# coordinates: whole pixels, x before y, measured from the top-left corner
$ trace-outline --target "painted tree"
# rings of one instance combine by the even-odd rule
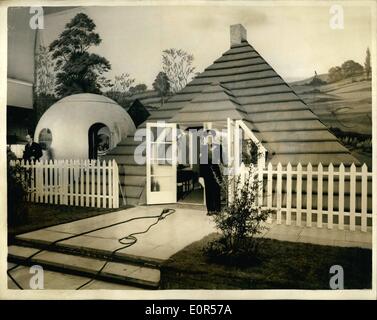
[[[353,77],[359,75],[363,73],[363,69],[362,65],[352,60],[346,60],[341,66],[342,72],[345,78],[348,78]]]
[[[132,91],[137,87],[139,90],[144,89],[144,85],[138,86],[140,85],[133,86],[135,79],[131,77],[129,73],[124,73],[115,76],[114,79],[109,86],[110,90],[107,91],[103,94],[115,101],[124,108],[128,109],[132,102],[131,95],[137,92]]]
[[[130,90],[135,81],[135,79],[130,76],[131,75],[127,73],[123,73],[119,75],[116,75],[113,82],[109,85],[110,89],[104,94],[108,97],[112,99],[125,108],[129,107],[129,101],[128,97],[130,96]]]
[[[369,48],[367,48],[366,52],[366,56],[364,65],[364,69],[366,76],[367,79],[370,79],[371,71],[371,57]]]
[[[54,65],[51,54],[46,46],[40,45],[36,53],[35,58],[35,79],[34,92],[39,95],[42,94],[46,94],[54,95],[55,92],[54,81],[55,83]]]
[[[190,78],[194,73],[195,67],[193,66],[194,56],[181,49],[176,49],[172,48],[163,51],[162,58],[163,71],[167,76],[169,80],[170,84],[170,89],[172,93],[176,93],[184,88],[188,82]]]
[[[153,83],[153,87],[156,92],[157,90],[157,92],[161,98],[161,104],[163,107],[164,103],[164,98],[169,94],[170,90],[170,84],[168,76],[163,72],[159,72],[155,79]]]
[[[329,81],[332,82],[336,82],[342,80],[344,77],[342,70],[342,68],[338,66],[337,66],[329,69],[328,73]]]
[[[36,122],[40,119],[43,114],[51,105],[57,101],[57,97],[55,95],[55,89],[54,82],[55,84],[54,64],[52,59],[51,54],[46,46],[40,45],[35,55],[35,83],[33,89],[33,107],[35,111]]]
[[[109,91],[128,92],[132,85],[134,84],[135,80],[135,79],[130,76],[131,75],[127,73],[123,73],[115,77],[115,79],[111,90]]]
[[[94,53],[90,53],[89,49],[94,46],[98,46],[102,41],[98,33],[94,32],[96,25],[85,13],[79,13],[66,25],[64,30],[55,41],[50,44],[49,48],[55,61],[56,81],[56,93],[61,97],[77,93],[101,93],[102,88],[110,85],[110,82],[102,75],[112,68],[107,59]]]
[[[134,86],[131,86],[129,89],[129,91],[130,95],[143,93],[144,92],[147,90],[147,85],[146,85],[142,83],[138,84]]]

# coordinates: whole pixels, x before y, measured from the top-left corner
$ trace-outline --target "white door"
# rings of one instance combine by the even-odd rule
[[[177,194],[176,190],[177,184],[177,152],[176,129],[176,124],[166,123],[147,123],[146,141],[147,143],[146,155],[147,175],[147,183],[146,188],[147,204],[152,204],[175,203],[177,200]]]
[[[233,177],[239,173],[240,165],[240,153],[242,146],[240,146],[241,133],[239,128],[234,120],[227,118],[227,135],[226,139],[227,143],[227,174]],[[231,202],[233,201],[234,185],[235,179],[229,179],[228,194],[228,201]]]

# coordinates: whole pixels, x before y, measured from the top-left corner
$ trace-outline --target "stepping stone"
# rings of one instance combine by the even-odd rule
[[[50,251],[42,251],[34,256],[29,262],[31,264],[38,264],[49,270],[71,273],[78,275],[89,277],[93,276],[102,280],[130,285],[144,288],[155,289],[159,288],[160,278],[160,270],[155,268],[151,268],[130,263],[108,262],[102,271],[98,276],[97,272],[105,265],[106,260],[62,253]],[[16,262],[21,264],[26,263],[26,259],[39,250],[37,249],[13,245],[8,247],[8,260],[11,262]]]
[[[78,288],[85,283],[92,279],[91,278],[47,270],[44,270],[44,289],[51,290],[74,290]],[[85,286],[80,290],[100,290],[98,289],[107,290],[145,290],[135,286],[126,285],[108,282],[98,280],[94,280]],[[23,266],[18,266],[15,270],[11,271],[11,275],[24,290],[30,290],[30,279],[33,275],[30,271],[29,267]],[[8,289],[19,289],[13,281],[8,277]]]

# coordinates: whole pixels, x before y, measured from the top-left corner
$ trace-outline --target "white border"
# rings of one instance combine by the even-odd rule
[[[166,299],[226,299],[230,300],[239,299],[243,300],[266,299],[335,299],[339,300],[348,299],[376,299],[376,268],[377,264],[376,249],[376,241],[373,241],[373,256],[372,265],[373,269],[372,290],[339,290],[335,291],[327,290],[162,290],[158,291],[94,290],[43,290],[39,291],[25,290],[24,291],[7,289],[6,261],[7,257],[6,193],[6,166],[5,162],[6,130],[6,107],[7,59],[7,6],[99,6],[115,6],[119,5],[128,6],[156,6],[163,5],[206,6],[210,5],[227,6],[328,6],[332,3],[341,4],[345,6],[367,6],[371,8],[372,34],[372,46],[371,50],[372,62],[372,115],[373,123],[377,122],[376,105],[377,98],[376,87],[377,66],[376,27],[376,1],[221,1],[157,1],[122,1],[118,0],[108,1],[93,0],[89,1],[62,1],[8,0],[0,3],[0,99],[1,104],[0,147],[2,154],[0,158],[0,234],[0,299],[48,299],[55,300],[66,299],[113,299],[117,300],[124,299],[128,300],[143,299],[149,300]],[[377,166],[376,157],[376,126],[372,126],[373,144],[373,169]],[[374,213],[372,235],[374,240],[377,229],[376,215]],[[377,190],[377,183],[374,169],[373,190]],[[377,197],[373,197],[373,208],[377,208]]]

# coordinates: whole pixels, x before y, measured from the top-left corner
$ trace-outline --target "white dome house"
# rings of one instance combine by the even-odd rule
[[[127,111],[111,99],[101,95],[93,94],[83,93],[65,97],[51,106],[43,115],[39,121],[35,131],[35,141],[40,143],[44,149],[47,149],[49,154],[48,159],[95,159],[115,147],[121,140],[135,132],[136,128],[134,123]]]

